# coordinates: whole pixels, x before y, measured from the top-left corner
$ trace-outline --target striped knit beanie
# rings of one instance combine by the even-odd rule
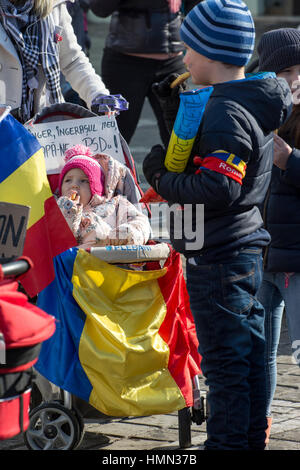
[[[181,27],[181,38],[185,44],[205,57],[218,61],[239,66],[245,66],[249,61],[252,55],[254,49],[255,35],[255,28],[252,16],[248,8],[244,2],[240,0],[206,0],[201,2],[192,9],[185,18]]]

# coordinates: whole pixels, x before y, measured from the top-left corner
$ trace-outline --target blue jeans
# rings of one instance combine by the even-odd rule
[[[207,398],[209,410],[207,425],[207,439],[205,445],[207,449],[259,449],[265,449],[266,405],[264,351],[265,344],[264,331],[264,309],[256,299],[256,294],[262,279],[262,264],[261,249],[243,249],[238,255],[219,264],[204,265],[200,257],[194,258],[196,265],[187,260],[187,285],[192,313],[194,317],[199,343],[199,351],[202,356],[202,371],[209,389]]]
[[[282,318],[284,309],[286,310],[287,321],[289,334],[294,352],[295,358],[300,365],[299,357],[300,335],[300,317],[299,313],[300,297],[300,273],[295,273],[289,276],[284,273],[266,273],[264,275],[262,284],[258,294],[258,298],[265,308],[265,324],[266,346],[267,396],[267,416],[271,416],[271,406],[275,393],[277,381],[277,353],[280,336]]]

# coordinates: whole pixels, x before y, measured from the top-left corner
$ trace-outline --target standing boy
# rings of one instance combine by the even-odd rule
[[[290,92],[284,80],[273,78],[245,78],[244,68],[250,59],[254,48],[255,32],[252,16],[246,5],[240,0],[205,0],[194,7],[185,19],[181,29],[181,37],[186,47],[184,61],[194,84],[215,87],[207,104],[187,169],[180,174],[167,171],[164,165],[165,149],[156,145],[145,159],[143,169],[147,181],[167,202],[183,205],[204,204],[204,243],[202,248],[190,249],[191,243],[184,234],[180,240],[170,233],[173,247],[187,257],[187,284],[191,307],[195,320],[202,359],[202,370],[209,387],[206,449],[265,449],[266,409],[264,354],[264,309],[255,297],[262,278],[262,248],[269,243],[270,237],[265,230],[258,206],[263,202],[271,178],[273,142],[272,132],[284,122],[290,111]],[[196,229],[194,216],[192,229],[182,231],[191,234]],[[171,98],[165,110],[169,112],[174,105]]]

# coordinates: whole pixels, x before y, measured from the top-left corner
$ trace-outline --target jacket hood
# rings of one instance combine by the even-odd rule
[[[245,79],[232,82],[228,82],[214,85],[213,97],[221,96],[227,98],[233,99],[251,113],[256,119],[261,128],[268,133],[277,129],[282,126],[289,116],[292,110],[293,105],[292,100],[292,94],[286,79],[275,77],[268,73],[265,74],[259,73]]]
[[[99,154],[93,155],[93,158],[95,158],[101,166],[103,170],[105,177],[105,185],[104,183],[105,190],[105,194],[103,198],[104,201],[110,200],[117,195],[124,194],[124,184],[127,172],[126,166],[116,160],[109,155],[103,153]]]

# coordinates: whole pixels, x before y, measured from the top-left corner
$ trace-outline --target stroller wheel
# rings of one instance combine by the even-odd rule
[[[83,439],[84,435],[84,422],[82,417],[76,408],[72,410],[76,417],[78,425],[78,430],[77,439],[74,445],[74,449],[78,447],[81,443]]]
[[[24,435],[24,440],[27,447],[31,450],[72,450],[79,444],[83,431],[81,422],[79,422],[78,417],[72,410],[66,408],[58,402],[45,402],[30,412],[30,421],[29,426]]]
[[[190,408],[186,407],[178,411],[178,420],[179,442],[179,447],[182,448],[186,448],[191,446],[191,415]]]

